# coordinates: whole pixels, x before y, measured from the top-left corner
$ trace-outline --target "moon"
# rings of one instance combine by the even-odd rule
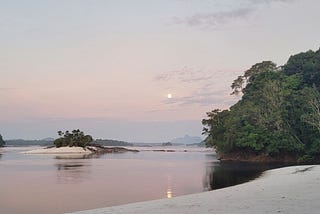
[[[167,93],[167,98],[170,99],[173,97],[171,93],[169,93],[168,95]]]

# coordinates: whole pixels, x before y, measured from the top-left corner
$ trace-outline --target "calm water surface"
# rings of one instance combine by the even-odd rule
[[[256,178],[261,174],[263,168],[245,165],[237,166],[219,163],[214,153],[204,149],[188,149],[188,152],[162,152],[142,151],[138,153],[108,154],[97,157],[86,158],[79,156],[68,157],[45,155],[32,155],[20,154],[21,151],[30,150],[30,148],[3,148],[0,152],[0,213],[21,214],[33,214],[42,213],[53,214],[83,210],[162,198],[170,198],[176,196],[206,191],[237,184]]]

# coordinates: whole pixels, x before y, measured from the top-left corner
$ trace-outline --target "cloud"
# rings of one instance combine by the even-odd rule
[[[230,95],[231,90],[229,87],[229,79],[236,77],[236,72],[226,72],[209,70],[201,69],[192,69],[185,67],[179,70],[174,70],[170,72],[163,73],[155,77],[153,80],[169,86],[178,86],[187,89],[183,92],[188,94],[187,95],[181,96],[175,96],[171,99],[165,99],[162,103],[166,105],[177,106],[190,106],[194,105],[207,106],[211,106],[213,105],[225,108],[236,102],[239,98]]]
[[[174,18],[175,23],[180,24],[184,24],[192,27],[197,26],[207,27],[214,28],[228,23],[236,19],[244,19],[254,12],[255,11],[251,8],[238,8],[233,10],[227,11],[222,11],[210,13],[201,13],[190,16],[189,17],[179,18],[178,17]]]
[[[296,0],[250,0],[252,4],[268,4],[276,2],[290,3],[291,2],[298,1]]]
[[[201,13],[197,13],[193,15],[185,17],[174,17],[173,19],[174,23],[179,24],[186,25],[192,27],[201,27],[215,29],[233,22],[240,21],[245,21],[252,17],[257,10],[265,5],[268,5],[274,3],[288,3],[298,1],[296,0],[240,0],[238,5],[234,5],[228,9],[217,11]],[[212,5],[218,2],[216,1],[212,1]]]
[[[183,83],[200,82],[207,81],[213,78],[213,74],[210,72],[202,69],[198,69],[196,70],[186,67],[183,68],[179,70],[175,70],[168,72],[160,74],[154,78],[154,81],[164,82],[173,81],[171,80],[178,81]]]
[[[205,91],[195,92],[188,96],[165,100],[164,103],[167,104],[172,104],[182,106],[197,105],[206,106],[210,106],[214,105],[215,106],[226,107],[231,105],[235,103],[238,99],[238,97],[232,96],[231,97],[229,92],[225,90],[217,90],[215,91]]]

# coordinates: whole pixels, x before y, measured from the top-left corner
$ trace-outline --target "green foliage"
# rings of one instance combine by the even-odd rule
[[[232,142],[230,141],[225,140],[226,136],[222,134],[225,132],[225,124],[226,122],[224,118],[230,113],[226,110],[221,112],[219,109],[216,109],[211,112],[207,112],[208,119],[202,119],[202,124],[206,127],[203,129],[203,133],[208,135],[208,136],[205,141],[207,147],[214,147],[218,150],[228,151],[230,146],[231,149],[233,145],[228,145],[228,142]]]
[[[299,160],[310,160],[319,157],[320,153],[320,95],[319,91],[320,87],[320,50],[315,52],[311,51],[290,57],[287,64],[281,67],[277,67],[273,62],[267,61],[256,64],[246,71],[232,83],[233,94],[243,93],[242,99],[228,109],[223,111],[217,109],[207,113],[208,118],[203,120],[204,132],[207,136],[205,145],[216,148],[218,152],[223,154],[230,153],[245,153],[262,154],[270,156],[280,156],[284,154],[299,158]]]
[[[84,135],[84,133],[78,129],[77,130],[73,130],[71,133],[68,131],[64,132],[60,131],[58,131],[58,135],[61,136],[54,141],[54,145],[57,147],[64,147],[68,146],[71,147],[75,146],[84,147],[88,145],[93,141],[93,138],[89,135]]]
[[[305,88],[304,94],[305,96],[305,101],[306,101],[308,105],[307,108],[308,108],[306,112],[302,115],[302,121],[303,121],[311,126],[316,129],[317,129],[318,132],[320,132],[320,94],[317,90],[316,88]]]
[[[234,80],[231,86],[231,87],[233,91],[231,94],[236,94],[237,96],[240,92],[244,93],[244,89],[246,85],[250,84],[255,78],[257,76],[262,73],[267,72],[272,72],[277,70],[277,68],[276,64],[270,61],[263,61],[263,62],[255,64],[242,75],[238,76],[238,78]]]
[[[319,50],[315,52],[311,50],[307,51],[308,52],[298,54],[290,57],[286,65],[284,66],[283,71],[288,75],[294,75],[292,74],[301,75],[302,77],[303,82],[303,86],[307,86],[311,87],[315,85],[319,91],[320,87],[320,48]]]
[[[5,141],[3,139],[1,133],[0,136],[0,147],[3,147],[5,145]]]

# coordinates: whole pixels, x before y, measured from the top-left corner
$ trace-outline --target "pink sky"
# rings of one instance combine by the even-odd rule
[[[50,136],[55,137],[57,129],[72,129],[82,127],[98,138],[114,138],[132,141],[146,141],[150,142],[167,141],[185,134],[201,135],[201,120],[205,117],[205,113],[215,108],[227,108],[239,98],[229,96],[231,81],[252,65],[263,60],[271,60],[279,64],[284,64],[290,55],[303,51],[319,48],[320,29],[315,27],[320,17],[319,12],[320,2],[315,0],[275,1],[228,0],[223,2],[215,1],[153,1],[139,0],[134,2],[122,0],[118,1],[30,1],[26,2],[5,0],[0,9],[0,74],[0,133],[6,138],[40,138]],[[125,134],[117,131],[117,129],[125,129]],[[127,124],[136,124],[137,130]],[[157,124],[155,128],[149,128],[150,124]],[[169,93],[173,95],[172,99],[166,98]],[[163,133],[158,133],[159,127],[163,128]],[[88,127],[88,121],[93,124]]]

